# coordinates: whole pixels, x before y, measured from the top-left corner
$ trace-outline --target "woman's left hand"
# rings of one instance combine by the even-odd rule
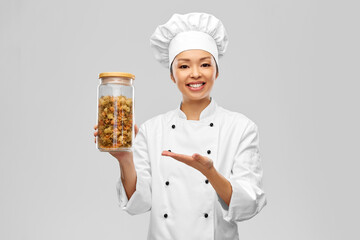
[[[209,158],[196,153],[191,156],[187,155],[179,154],[172,152],[167,151],[163,151],[162,154],[164,156],[168,156],[173,158],[190,166],[198,170],[205,175],[213,168],[213,163],[212,159]]]

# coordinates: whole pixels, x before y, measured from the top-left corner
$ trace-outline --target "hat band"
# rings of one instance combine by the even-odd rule
[[[180,53],[186,50],[195,49],[199,49],[204,50],[212,54],[215,60],[218,65],[218,51],[216,43],[213,37],[208,34],[204,32],[198,31],[188,31],[182,32],[177,34],[171,41],[169,45],[169,69],[175,57]]]

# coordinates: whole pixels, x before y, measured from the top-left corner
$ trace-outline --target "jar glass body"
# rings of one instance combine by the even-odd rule
[[[100,79],[101,83],[98,87],[98,107],[97,116],[98,124],[97,147],[100,151],[106,152],[115,151],[132,151],[133,141],[135,136],[134,131],[134,92],[133,79],[124,77],[104,77]]]

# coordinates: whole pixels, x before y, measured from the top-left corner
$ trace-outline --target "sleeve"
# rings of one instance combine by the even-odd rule
[[[125,211],[131,215],[134,215],[144,213],[151,209],[151,198],[152,194],[151,187],[151,168],[149,156],[148,152],[146,132],[144,123],[139,127],[139,131],[134,141],[133,152],[133,159],[137,176],[136,189],[130,199],[128,199],[123,185],[120,177],[116,184],[117,193],[118,199],[118,205]]]
[[[267,203],[264,190],[262,188],[262,177],[263,171],[261,165],[261,161],[259,149],[259,138],[258,129],[255,123],[251,122],[245,130],[242,136],[241,140],[236,149],[234,162],[229,179],[228,180],[231,184],[233,190],[229,206],[218,196],[222,209],[224,219],[229,222],[234,221],[238,222],[250,219],[260,212],[261,210]]]

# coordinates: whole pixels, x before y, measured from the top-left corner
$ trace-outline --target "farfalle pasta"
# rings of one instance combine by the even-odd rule
[[[130,148],[132,145],[132,140],[133,108],[133,102],[132,98],[128,98],[122,95],[120,96],[103,96],[99,98],[98,105],[98,140],[99,148],[106,150],[124,148]]]

